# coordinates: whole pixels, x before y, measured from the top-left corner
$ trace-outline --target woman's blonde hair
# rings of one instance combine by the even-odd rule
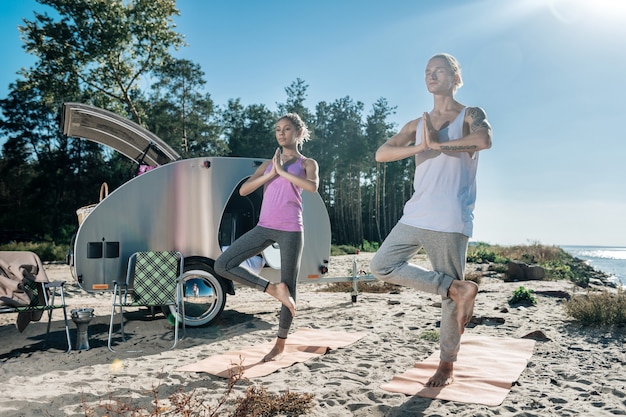
[[[307,126],[297,113],[287,113],[279,118],[277,122],[285,119],[291,122],[300,133],[298,136],[297,143],[298,145],[302,146],[302,144],[310,139],[310,134],[309,130]]]

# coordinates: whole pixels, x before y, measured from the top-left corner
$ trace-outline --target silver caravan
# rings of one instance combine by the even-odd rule
[[[264,160],[253,158],[215,157],[182,159],[164,142],[146,130],[126,119],[98,108],[77,103],[64,103],[62,124],[64,134],[97,142],[108,146],[141,164],[157,167],[126,182],[102,199],[82,221],[75,236],[70,263],[76,278],[82,288],[88,292],[112,290],[114,281],[124,280],[128,259],[134,252],[150,250],[178,250],[184,255],[184,279],[185,323],[192,326],[205,325],[218,317],[225,305],[227,294],[234,295],[235,289],[232,282],[215,274],[213,267],[215,259],[221,254],[223,249],[257,223],[262,197],[261,191],[242,197],[237,190]],[[326,282],[341,280],[325,276],[330,256],[331,231],[329,218],[324,204],[318,193],[303,192],[305,237],[301,270],[298,278],[300,282]],[[257,264],[261,264],[261,275],[274,282],[280,279],[280,256],[278,247],[269,247]]]

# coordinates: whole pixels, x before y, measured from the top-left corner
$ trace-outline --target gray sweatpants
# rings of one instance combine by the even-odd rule
[[[468,237],[459,233],[436,232],[398,223],[387,236],[372,260],[370,265],[373,275],[380,280],[434,294],[439,294],[442,298],[442,314],[440,330],[440,360],[448,362],[456,361],[460,345],[461,336],[458,330],[456,318],[456,304],[447,296],[448,290],[454,279],[464,279],[464,274],[468,241]],[[433,267],[432,271],[408,262],[423,247]]]
[[[294,300],[296,300],[296,291],[297,277],[299,272],[303,245],[303,232],[287,232],[256,226],[239,238],[220,255],[215,263],[215,272],[219,275],[245,285],[265,291],[270,281],[240,266],[240,264],[249,258],[259,254],[266,248],[275,242],[279,244],[281,261],[281,282],[286,284]],[[293,320],[293,316],[287,307],[282,304],[280,313],[278,334],[279,338],[286,338]]]

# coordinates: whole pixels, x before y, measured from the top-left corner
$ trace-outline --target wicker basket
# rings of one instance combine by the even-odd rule
[[[81,225],[84,220],[98,204],[89,204],[91,205],[84,206],[76,210],[76,212],[78,219],[78,224]],[[108,185],[105,181],[100,188],[99,201],[101,201],[108,196]]]

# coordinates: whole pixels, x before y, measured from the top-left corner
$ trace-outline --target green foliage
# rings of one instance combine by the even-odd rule
[[[550,260],[542,265],[546,271],[547,277],[551,279],[560,280],[558,279],[574,280],[574,275],[572,269],[567,263],[563,263],[562,261]]]
[[[257,104],[249,105],[244,107],[241,103],[239,99],[231,99],[221,113],[221,121],[223,129],[223,136],[230,150],[229,156],[244,157],[271,158],[276,150],[277,145],[274,132],[276,115],[268,109],[265,105]]]
[[[204,74],[199,65],[185,59],[166,59],[166,63],[155,71],[156,82],[151,85],[152,93],[144,105],[147,115],[146,127],[150,131],[168,143],[184,158],[207,156],[222,156],[227,155],[229,151],[227,143],[221,137],[223,129],[219,119],[217,109],[209,94],[205,94],[202,90],[205,83]]]
[[[589,293],[584,295],[575,295],[564,304],[565,313],[570,316],[585,326],[594,325],[609,325],[622,326],[626,325],[626,294],[623,290],[616,293],[611,293],[607,291]]]
[[[379,242],[370,242],[366,240],[364,240],[362,246],[362,251],[367,252],[376,252],[378,249],[380,245]]]
[[[315,119],[313,114],[304,104],[307,98],[307,94],[308,86],[305,81],[297,77],[296,80],[289,86],[285,88],[287,98],[285,103],[277,103],[278,113],[280,116],[292,112],[297,113],[307,125],[311,126]]]
[[[490,262],[489,269],[500,273],[505,273],[507,269],[506,264],[510,260],[515,260],[530,264],[536,264],[544,268],[547,278],[556,280],[561,279],[569,280],[583,287],[587,287],[591,277],[598,276],[603,274],[595,270],[582,260],[573,257],[558,246],[544,245],[534,242],[528,245],[503,246],[480,243],[468,246],[467,262],[479,263]]]
[[[360,248],[352,245],[344,244],[337,245],[333,244],[331,246],[331,256],[338,256],[345,255],[356,254],[360,252],[368,252],[372,253],[377,251],[380,244],[377,242],[371,242],[364,240]]]
[[[536,305],[537,301],[536,297],[534,296],[533,291],[526,288],[520,285],[514,292],[512,296],[508,301],[510,305],[524,305],[531,306]]]
[[[25,50],[34,57],[34,64],[20,73],[23,78],[10,85],[8,98],[0,100],[0,133],[6,140],[0,162],[0,229],[15,229],[51,236],[56,242],[68,242],[72,234],[66,230],[71,225],[76,230],[76,209],[84,205],[97,202],[92,193],[105,180],[113,190],[128,179],[130,161],[121,162],[96,143],[65,137],[59,126],[61,104],[66,101],[77,101],[98,106],[132,119],[141,125],[145,119],[145,92],[141,90],[146,78],[155,77],[174,50],[183,45],[183,36],[174,31],[173,16],[178,15],[174,0],[93,1],[89,0],[51,0],[45,2],[55,13],[36,13],[19,27]]]
[[[142,97],[141,83],[159,70],[171,56],[171,52],[184,45],[184,37],[175,31],[173,17],[179,15],[175,0],[134,0],[128,1],[54,0],[45,2],[58,13],[43,16],[37,14],[34,20],[25,20],[25,25],[20,28],[26,50],[39,58],[35,65],[37,70],[29,74],[31,80],[47,86],[46,90],[55,89],[57,94],[62,94],[64,84],[79,84],[84,98],[90,97],[92,102],[98,101],[102,105],[114,106],[130,115],[135,122],[141,125],[145,114],[138,98]],[[53,101],[67,100],[67,96],[56,96]]]
[[[57,245],[52,242],[12,242],[4,245],[0,245],[0,251],[30,251],[36,253],[43,262],[64,261],[66,257],[69,247],[70,246],[65,244]]]
[[[507,263],[509,259],[500,255],[495,251],[483,245],[475,246],[471,246],[468,248],[467,259],[468,262],[477,263],[496,263],[503,264]]]
[[[335,244],[331,245],[331,256],[338,256],[352,254],[357,254],[360,250],[354,246],[350,245],[333,245]]]
[[[508,246],[492,245],[481,242],[479,243],[470,245],[468,249],[468,262],[471,255],[471,262],[475,262],[480,263],[481,258],[487,262],[506,263],[510,260],[516,260],[531,264],[538,264],[542,265],[550,261],[560,261],[571,257],[558,246],[541,245],[540,243],[534,242],[528,245],[518,245]]]
[[[440,335],[438,331],[434,330],[428,330],[430,331],[425,331],[420,334],[419,339],[424,340],[432,342],[439,342],[440,338]]]
[[[585,288],[589,286],[590,278],[595,277],[600,277],[606,275],[596,270],[584,261],[581,259],[570,257],[562,261],[570,268],[569,275],[569,279],[573,282],[580,286]]]

